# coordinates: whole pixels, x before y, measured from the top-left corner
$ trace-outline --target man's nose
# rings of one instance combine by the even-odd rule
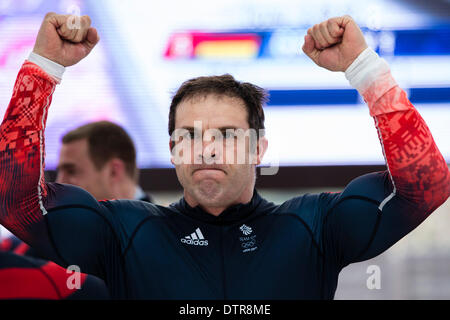
[[[196,159],[200,159],[202,162],[210,158],[214,158],[216,154],[216,149],[214,141],[206,141],[204,138],[202,142],[197,142],[194,146],[194,151],[195,157]]]
[[[213,137],[212,141],[204,139],[203,142],[203,156],[209,156],[214,157],[217,149],[217,142],[216,142]]]
[[[220,151],[222,147],[220,143],[220,140],[215,140],[215,138],[213,137],[204,136],[202,142],[198,141],[197,146],[194,146],[194,151],[196,158],[201,160],[203,162],[207,161],[211,159],[215,159],[220,155]]]

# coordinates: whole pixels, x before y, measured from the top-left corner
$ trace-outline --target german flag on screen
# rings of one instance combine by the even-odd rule
[[[253,33],[210,33],[193,32],[189,33],[176,33],[171,36],[164,56],[169,59],[185,58],[196,59],[250,59],[257,58],[260,50],[262,40],[260,35]]]

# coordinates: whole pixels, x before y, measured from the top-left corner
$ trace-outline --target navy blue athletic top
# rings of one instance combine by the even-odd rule
[[[84,272],[104,278],[116,298],[179,299],[330,299],[334,295],[340,270],[350,263],[372,258],[385,250],[420,223],[411,219],[411,213],[416,208],[399,198],[391,201],[380,212],[379,204],[393,191],[386,172],[370,174],[357,178],[341,193],[306,194],[278,205],[266,201],[255,191],[251,203],[232,206],[217,217],[205,212],[199,207],[191,208],[183,199],[167,208],[143,202],[123,200],[97,202],[83,190],[72,186],[49,184],[49,192],[55,194],[57,201],[47,206],[46,233],[48,237],[48,252],[53,260],[63,265],[76,261]]]
[[[372,258],[384,251],[412,230],[450,196],[450,177],[448,168],[423,120],[398,85],[390,88],[376,82],[368,91],[367,99],[376,123],[389,170],[364,175],[355,179],[341,192],[302,195],[278,205],[266,201],[255,191],[250,203],[231,206],[217,217],[205,212],[199,207],[191,208],[184,199],[168,207],[133,200],[97,201],[85,191],[77,187],[45,182],[43,172],[44,143],[43,136],[48,107],[57,82],[36,65],[26,61],[19,74],[11,101],[0,129],[0,222],[47,258],[63,266],[78,265],[82,272],[95,275],[105,280],[113,298],[162,299],[332,299],[336,289],[339,272],[350,263]]]

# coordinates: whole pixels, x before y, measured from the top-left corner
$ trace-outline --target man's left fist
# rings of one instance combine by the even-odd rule
[[[345,71],[358,56],[363,51],[368,47],[366,43],[363,35],[359,27],[349,15],[332,18],[327,20],[308,29],[304,44],[302,48],[305,53],[318,65],[332,71]]]

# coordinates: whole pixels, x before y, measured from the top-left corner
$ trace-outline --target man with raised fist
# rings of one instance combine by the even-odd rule
[[[172,151],[172,159],[185,196],[168,208],[133,200],[97,201],[83,189],[74,186],[44,182],[44,128],[52,94],[65,68],[84,58],[100,39],[86,16],[81,18],[80,29],[74,30],[66,26],[68,17],[49,13],[43,22],[34,50],[19,72],[11,101],[0,129],[0,222],[50,259],[65,267],[72,264],[80,266],[82,272],[96,275],[105,280],[114,298],[167,299],[333,299],[339,272],[350,263],[369,259],[383,252],[416,227],[450,196],[450,172],[424,121],[391,76],[388,64],[367,46],[359,28],[349,16],[333,18],[312,27],[306,36],[303,51],[318,65],[333,71],[341,71],[365,99],[378,131],[388,170],[364,175],[351,181],[342,192],[301,195],[278,206],[263,199],[255,189],[255,168],[261,161],[267,146],[267,139],[259,133],[250,150],[238,151],[237,131],[264,131],[264,90],[249,83],[238,82],[230,75],[194,78],[183,83],[173,98],[169,114],[169,129],[171,150],[182,150],[183,162]],[[222,139],[216,134],[214,140],[198,139],[203,135],[210,136],[212,131],[226,134]],[[234,161],[243,152],[244,164]]]

